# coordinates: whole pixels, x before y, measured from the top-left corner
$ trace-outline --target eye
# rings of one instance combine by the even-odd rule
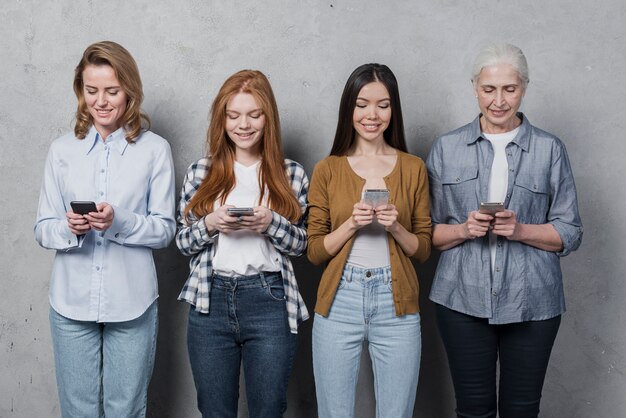
[[[260,112],[258,113],[256,113],[250,114],[250,117],[254,119],[258,119],[264,115]]]
[[[109,95],[114,96],[116,96],[117,95],[119,91],[109,91]]]
[[[483,91],[485,93],[491,93],[495,90],[492,88],[484,88]]]
[[[381,104],[380,103],[379,108],[384,109],[386,109],[390,107],[390,104],[386,103],[387,104]]]
[[[517,90],[516,87],[508,87],[507,86],[506,91],[510,93],[514,93]]]
[[[96,94],[98,92],[95,90],[90,90],[88,89],[86,90],[87,94],[92,95]]]
[[[362,103],[357,103],[356,106],[357,108],[361,108],[362,109],[367,107],[367,105]]]

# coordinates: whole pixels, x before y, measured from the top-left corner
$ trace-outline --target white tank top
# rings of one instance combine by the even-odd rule
[[[508,162],[506,156],[506,147],[515,137],[519,131],[519,127],[511,131],[500,134],[488,134],[483,132],[483,136],[490,142],[494,151],[494,157],[490,173],[488,189],[488,200],[491,202],[505,202],[508,183]],[[489,243],[491,263],[492,275],[495,269],[495,260],[497,245],[497,236],[490,231],[489,234]]]
[[[347,259],[347,263],[360,268],[372,268],[389,266],[390,262],[387,231],[375,218],[372,223],[364,227],[357,231],[353,245]]]
[[[281,271],[280,254],[264,235],[248,230],[243,231],[237,231],[227,234],[219,234],[217,239],[215,254],[212,261],[213,270],[220,275],[231,277],[238,275],[252,275],[262,271]],[[234,166],[236,181],[235,187],[227,197],[226,204],[233,205],[237,207],[257,207],[260,192],[258,181],[258,171],[260,167],[260,162],[248,167],[235,161]],[[215,207],[220,207],[217,201]]]

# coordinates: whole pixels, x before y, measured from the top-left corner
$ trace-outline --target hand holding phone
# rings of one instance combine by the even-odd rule
[[[232,208],[227,208],[227,212],[229,216],[247,216],[254,215],[254,209],[250,207],[230,207]]]
[[[362,202],[371,206],[374,208],[388,203],[389,195],[389,190],[385,189],[365,189],[362,194]]]
[[[504,206],[503,202],[481,202],[480,204],[479,213],[493,215],[498,212],[504,211]]]
[[[98,212],[95,202],[91,201],[70,201],[70,205],[74,213],[82,215],[85,215],[91,212]]]

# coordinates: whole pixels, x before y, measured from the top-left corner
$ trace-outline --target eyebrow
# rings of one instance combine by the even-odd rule
[[[389,101],[392,99],[389,97],[378,100],[374,100],[377,102]],[[356,101],[357,100],[361,100],[369,102],[370,100],[367,99],[362,97],[357,97]]]
[[[121,89],[121,86],[110,86],[103,89],[107,90],[116,89]],[[96,89],[98,89],[98,87],[93,86],[86,84],[85,83],[85,88]]]
[[[235,110],[230,109],[226,109],[227,114],[228,113],[233,113],[240,114],[242,113]],[[258,109],[254,109],[246,113],[262,112],[262,109],[260,108],[256,108]]]

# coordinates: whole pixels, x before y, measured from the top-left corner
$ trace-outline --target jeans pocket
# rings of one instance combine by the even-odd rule
[[[278,301],[285,301],[285,293],[283,281],[282,276],[278,276],[270,281],[267,281],[267,285],[265,287],[267,293],[271,299]]]

